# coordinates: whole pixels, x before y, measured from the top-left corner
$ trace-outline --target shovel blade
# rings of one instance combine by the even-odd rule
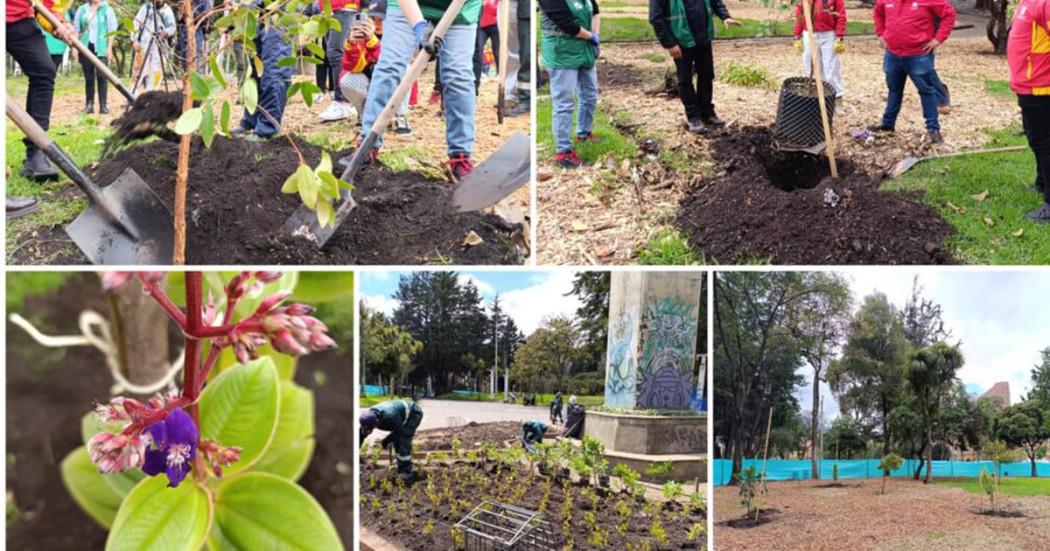
[[[909,170],[917,164],[920,160],[918,157],[910,156],[903,159],[896,164],[890,173],[890,178],[895,178]]]
[[[283,233],[303,238],[315,244],[318,248],[322,248],[335,233],[356,206],[355,202],[349,192],[344,190],[342,194],[342,200],[336,208],[333,219],[328,226],[320,227],[316,212],[301,204],[286,221],[283,226]]]
[[[171,213],[133,169],[126,169],[113,183],[101,190],[103,200],[101,204],[92,204],[64,229],[67,233],[92,263],[102,265],[129,265],[170,264],[172,260],[174,237]]]
[[[466,212],[480,210],[493,205],[529,181],[530,173],[530,140],[527,134],[519,131],[514,133],[501,147],[460,181],[454,192],[453,203],[458,212]]]

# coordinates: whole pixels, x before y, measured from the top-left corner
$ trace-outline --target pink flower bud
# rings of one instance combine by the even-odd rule
[[[154,284],[160,282],[166,276],[166,272],[160,271],[144,271],[137,274],[141,282],[145,284]]]
[[[311,333],[308,343],[311,351],[317,352],[332,349],[337,347],[337,343],[327,335],[323,333]]]
[[[290,331],[284,330],[280,330],[272,335],[270,341],[271,345],[278,351],[282,353],[297,356],[305,354],[307,351],[294,337]]]
[[[267,313],[274,309],[277,305],[288,297],[292,293],[289,291],[280,291],[273,294],[263,300],[258,307],[255,312],[256,315],[262,315]]]
[[[283,272],[277,271],[257,271],[252,274],[257,280],[265,284],[273,283],[278,280],[283,276]]]
[[[131,436],[106,432],[100,432],[89,440],[87,446],[90,458],[99,468],[101,472],[107,474],[119,472],[141,467],[144,459],[145,447],[141,437],[137,435]]]
[[[286,307],[286,313],[291,316],[307,316],[313,313],[316,310],[311,306],[300,303],[294,303]]]
[[[128,282],[134,274],[133,272],[118,272],[106,272],[102,274],[102,287],[104,292],[109,292],[120,288]]]
[[[234,346],[234,350],[236,358],[239,363],[246,363],[250,361],[252,357],[247,347],[244,343],[239,342]]]

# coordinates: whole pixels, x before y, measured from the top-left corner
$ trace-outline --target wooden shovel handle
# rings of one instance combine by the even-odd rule
[[[5,109],[7,117],[29,138],[32,143],[42,150],[46,150],[53,142],[49,136],[23,108],[16,103],[11,97],[7,97]]]
[[[504,106],[506,94],[506,79],[509,49],[509,28],[510,24],[509,9],[510,0],[499,0],[498,17],[498,27],[500,46],[500,50],[498,62],[498,84],[499,88],[497,109],[498,123],[503,125],[504,119]]]
[[[812,9],[809,0],[802,0],[805,22],[810,49],[811,64],[817,90],[819,107],[825,139],[827,145],[826,149],[832,178],[838,179],[838,173],[830,122],[826,106],[820,53],[813,28]]]

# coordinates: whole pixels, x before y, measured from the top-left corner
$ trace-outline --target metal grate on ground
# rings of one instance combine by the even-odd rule
[[[540,550],[547,551],[554,548],[554,539],[551,524],[543,519],[542,515],[538,512],[502,503],[485,501],[474,509],[455,525],[457,529],[462,530],[465,535],[465,549],[469,551],[512,550]]]

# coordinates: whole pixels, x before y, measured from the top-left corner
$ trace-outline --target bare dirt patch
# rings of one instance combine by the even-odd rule
[[[418,431],[413,441],[413,447],[415,451],[448,451],[453,449],[452,440],[458,439],[462,448],[466,449],[479,448],[486,442],[497,443],[520,440],[522,433],[521,423],[512,421],[484,423],[471,422],[462,426]],[[553,439],[561,434],[561,429],[552,425],[545,434],[545,438]]]

